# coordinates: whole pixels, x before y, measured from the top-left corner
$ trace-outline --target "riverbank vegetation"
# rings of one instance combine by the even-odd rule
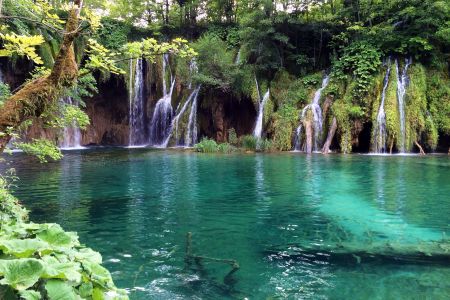
[[[421,145],[428,151],[445,150],[448,144],[450,95],[448,90],[449,6],[446,1],[291,1],[196,1],[175,2],[114,2],[100,1],[88,3],[83,16],[84,32],[74,39],[76,60],[82,64],[83,71],[94,75],[102,81],[108,81],[111,76],[123,76],[123,81],[129,81],[136,67],[128,66],[129,58],[144,58],[152,63],[159,52],[182,52],[169,61],[172,75],[176,77],[178,85],[172,97],[172,106],[177,107],[189,94],[181,90],[193,86],[201,86],[200,101],[203,112],[198,117],[200,135],[221,142],[229,142],[228,130],[235,128],[238,136],[250,135],[256,117],[250,106],[257,112],[263,94],[270,88],[270,96],[263,108],[263,136],[272,142],[274,150],[294,150],[296,140],[302,150],[309,148],[321,148],[336,118],[336,131],[330,138],[332,150],[343,152],[367,152],[374,149],[375,129],[380,127],[377,120],[384,77],[388,65],[392,66],[385,100],[386,128],[386,150],[401,152],[418,151],[417,145]],[[27,0],[16,2],[5,0],[3,6],[5,50],[16,58],[11,62],[16,65],[25,63],[19,57],[25,55],[33,62],[50,68],[55,61],[60,39],[60,19],[64,14],[64,6],[58,4],[50,5],[44,1],[33,6],[34,13],[52,15],[45,23],[25,21],[32,16],[30,10],[26,8]],[[330,82],[318,100],[323,114],[320,133],[306,125],[313,116],[302,115],[302,111],[310,102],[325,75],[330,75]],[[144,92],[149,98],[160,95],[162,65],[156,59],[156,70],[145,72]],[[401,105],[398,95],[396,64],[402,71],[406,59],[412,61],[412,66],[406,70],[407,81],[404,87],[405,120],[399,117]],[[28,47],[19,50],[12,41],[15,34],[25,40]],[[183,41],[177,37],[189,40],[195,52],[181,51]],[[154,108],[147,104],[142,119],[151,119]],[[246,110],[239,122],[234,116],[242,109]],[[175,43],[158,45],[156,41],[167,41],[172,39]],[[179,141],[172,138],[167,145],[178,145]],[[190,62],[196,53],[195,71]],[[1,90],[4,99],[9,91],[6,87]],[[134,82],[127,82],[128,89],[133,89]],[[320,145],[308,147],[308,140]],[[305,135],[313,132],[315,137],[310,139]],[[298,126],[303,129],[297,137]],[[155,104],[157,98],[147,101]],[[112,136],[118,141],[125,138]]]
[[[264,0],[112,1],[74,1],[70,4],[60,1],[2,0],[0,6],[0,151],[10,147],[19,148],[43,161],[61,159],[61,141],[78,129],[78,145],[189,146],[200,152],[268,151],[340,152],[344,153],[359,152],[392,153],[446,151],[450,146],[450,83],[449,74],[450,24],[450,5],[448,1],[414,0],[388,0],[268,1]],[[98,254],[80,246],[75,235],[63,231],[58,225],[29,223],[25,219],[25,213],[2,184],[0,191],[3,218],[0,247],[3,256],[0,261],[1,291],[16,298],[35,299],[44,298],[57,299],[60,292],[83,298],[102,299],[100,294],[115,292],[122,298],[122,291],[116,290],[107,271],[102,268]]]
[[[29,221],[27,212],[11,194],[8,190],[8,181],[4,178],[0,178],[0,217],[1,221],[0,236],[0,248],[1,252],[0,267],[0,298],[9,300],[20,299],[48,299],[52,300],[61,299],[128,299],[126,292],[116,288],[109,272],[101,265],[102,259],[100,254],[80,244],[77,234],[73,232],[66,232],[57,224],[37,224]]]

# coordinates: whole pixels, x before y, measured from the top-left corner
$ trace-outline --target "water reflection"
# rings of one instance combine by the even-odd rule
[[[268,298],[315,299],[425,298],[430,295],[437,299],[450,293],[448,281],[449,269],[443,265],[433,265],[408,263],[400,264],[387,259],[367,261],[355,258],[331,260],[319,247],[348,244],[365,249],[377,242],[414,243],[442,238],[442,232],[448,232],[450,205],[448,201],[450,169],[449,157],[430,157],[424,160],[413,157],[326,156],[289,154],[259,155],[205,155],[135,149],[130,150],[70,153],[60,162],[42,166],[18,154],[12,157],[22,181],[16,193],[32,211],[32,220],[61,223],[66,229],[78,231],[83,242],[103,253],[106,266],[111,269],[117,285],[130,289],[132,299],[264,299]],[[224,280],[230,266],[217,263],[205,263],[192,269],[185,270],[185,236],[188,231],[193,232],[193,248],[196,254],[212,257],[237,259],[241,266],[230,281]],[[295,247],[309,250],[292,255]]]

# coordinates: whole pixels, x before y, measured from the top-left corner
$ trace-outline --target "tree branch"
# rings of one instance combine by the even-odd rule
[[[69,13],[69,17],[67,21],[63,41],[51,72],[49,76],[36,79],[28,83],[16,93],[6,100],[0,112],[0,131],[3,135],[0,138],[0,152],[2,152],[11,138],[11,130],[17,129],[25,120],[33,118],[40,117],[43,112],[58,99],[62,90],[71,86],[75,83],[78,75],[78,67],[76,63],[73,47],[73,42],[78,33],[77,29],[79,26],[79,17],[82,1],[80,0],[74,0],[75,4]]]

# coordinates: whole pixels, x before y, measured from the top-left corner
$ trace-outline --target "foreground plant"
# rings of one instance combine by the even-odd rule
[[[0,299],[21,299],[32,300],[45,299],[54,300],[91,299],[95,300],[106,299],[114,299],[119,300],[128,299],[126,292],[116,288],[109,272],[101,265],[102,259],[100,254],[80,244],[77,234],[73,232],[66,232],[57,224],[48,223],[40,224],[29,222],[27,212],[5,188],[5,180],[0,178],[0,217],[1,221],[0,234]]]

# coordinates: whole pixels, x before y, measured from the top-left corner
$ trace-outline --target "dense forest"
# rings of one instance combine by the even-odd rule
[[[79,138],[84,145],[130,145],[139,144],[162,145],[192,145],[202,137],[214,139],[218,143],[251,146],[258,143],[249,136],[255,130],[258,113],[262,109],[262,149],[270,150],[339,151],[344,153],[357,152],[391,152],[447,151],[449,144],[450,122],[450,106],[448,74],[449,44],[449,5],[447,1],[113,1],[86,1],[84,19],[96,19],[75,38],[75,57],[87,71],[79,80],[76,94],[69,91],[60,98],[71,97],[68,106],[85,106],[92,123],[91,130],[84,120],[80,126],[89,128]],[[32,76],[37,77],[52,67],[61,41],[58,22],[64,18],[65,1],[37,1],[33,12],[28,1],[5,1],[3,5],[3,41],[13,43],[9,35],[30,39],[17,42],[36,48],[35,52],[17,45],[11,46],[11,57],[2,64],[3,77],[13,90]],[[194,51],[189,55],[170,55],[163,60],[156,55],[146,56],[140,48],[150,38],[154,41],[166,42],[178,38],[188,41]],[[196,87],[200,87],[198,114],[198,137],[193,141],[185,141],[189,125],[188,114],[180,110]],[[174,78],[174,92],[170,94],[170,113],[166,116],[156,104],[161,97],[166,97],[172,83],[168,77]],[[58,140],[58,134],[35,128],[28,131],[28,136]],[[170,126],[177,115],[177,136],[172,136]],[[8,87],[5,83],[2,87],[4,100],[8,94]],[[313,103],[314,94],[320,87],[317,103]],[[265,101],[262,96],[270,90]],[[36,12],[47,16],[44,20]]]
[[[62,159],[62,149],[103,146],[123,146],[143,148],[185,148],[203,152],[274,152],[278,151],[394,154],[443,152],[450,154],[450,2],[425,0],[241,0],[116,0],[0,0],[0,151],[18,150],[36,156],[41,163]],[[117,289],[99,254],[81,244],[76,233],[64,231],[59,224],[30,222],[26,211],[11,194],[17,177],[2,155],[0,184],[0,299],[128,299],[128,291]],[[329,195],[315,210],[330,219],[325,236],[334,242],[321,245],[312,242],[302,249],[274,243],[263,252],[286,260],[319,251],[326,262],[333,259],[345,265],[347,260],[378,259],[424,263],[448,261],[448,244],[444,232],[407,225],[408,218],[378,211],[370,205],[343,197],[338,204]],[[188,232],[185,261],[188,266],[196,262],[200,274],[205,275],[201,261],[224,263],[233,267],[225,279],[229,282],[239,267],[236,260],[214,258],[192,254],[192,235]],[[314,176],[292,182],[291,165],[284,165],[282,180],[286,190],[304,180],[334,196],[341,188],[332,180],[318,185]],[[263,158],[257,156],[255,182],[246,184],[264,190]],[[308,241],[319,232],[308,223],[303,238]],[[233,190],[239,183],[223,180],[211,194],[219,193],[228,183]],[[396,235],[406,228],[410,235],[401,242]],[[392,233],[382,225],[386,220],[394,221]],[[265,193],[259,201],[266,206],[271,198]],[[365,248],[355,242],[357,237],[371,245]],[[138,191],[144,184],[134,187],[130,184],[125,190]],[[205,182],[218,176],[204,172]],[[372,220],[366,232],[360,224]],[[142,263],[133,283],[148,263]],[[102,201],[111,197],[109,185]],[[225,201],[219,197],[219,213]],[[249,166],[245,159],[235,165]],[[176,250],[177,246],[165,254],[167,258]],[[341,203],[347,204],[350,209],[342,209]],[[269,223],[268,228],[282,228]],[[344,180],[350,171],[341,173]],[[96,168],[98,172],[112,166]],[[279,187],[274,184],[273,196]],[[133,257],[125,253],[122,259]]]

